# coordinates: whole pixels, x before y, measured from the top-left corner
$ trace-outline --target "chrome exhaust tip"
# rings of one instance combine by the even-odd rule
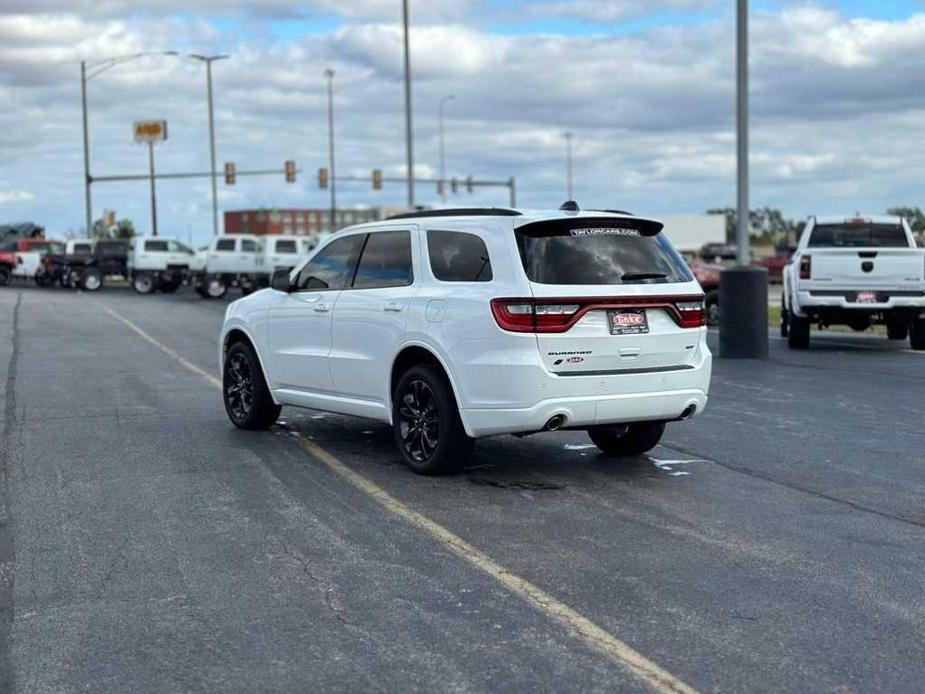
[[[690,419],[696,412],[696,405],[689,405],[681,414],[678,419],[678,421],[684,421]]]
[[[555,431],[561,428],[565,424],[566,420],[566,416],[562,414],[557,414],[550,418],[545,425],[544,428],[545,431]]]

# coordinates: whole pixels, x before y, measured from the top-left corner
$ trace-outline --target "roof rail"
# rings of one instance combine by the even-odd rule
[[[388,217],[387,220],[459,216],[522,216],[521,212],[515,209],[491,207],[493,208],[465,208],[430,210],[421,210],[404,213]]]

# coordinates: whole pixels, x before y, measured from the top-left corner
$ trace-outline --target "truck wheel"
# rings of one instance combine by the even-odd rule
[[[36,284],[41,288],[49,288],[53,286],[55,281],[54,277],[51,272],[43,268],[39,268],[34,277]]]
[[[588,428],[588,434],[592,441],[605,455],[614,456],[631,456],[638,455],[648,452],[658,444],[665,430],[665,422],[640,422],[640,423],[605,425]]]
[[[894,322],[892,323],[887,323],[887,335],[889,340],[905,340],[909,335],[909,326],[904,323],[898,323]]]
[[[205,298],[212,299],[220,299],[226,294],[228,289],[227,285],[221,277],[217,276],[210,276],[205,279],[202,289],[202,294]]]
[[[789,331],[789,312],[786,308],[784,301],[782,297],[781,304],[780,331],[781,338],[787,338]]]
[[[9,285],[12,280],[12,273],[9,267],[5,266],[0,266],[0,286],[4,287]]]
[[[143,295],[152,294],[155,290],[155,282],[153,276],[149,274],[136,274],[133,279],[133,289],[138,293]]]
[[[910,332],[910,338],[911,348],[914,350],[925,350],[925,319],[919,319],[913,323]]]
[[[246,342],[238,342],[230,348],[224,360],[223,375],[223,400],[227,415],[236,427],[248,430],[266,430],[275,423],[282,408],[273,401],[268,388],[258,359],[251,345]]]
[[[720,315],[719,294],[718,290],[712,290],[707,292],[704,299],[708,326],[715,326],[719,325]]]
[[[410,368],[402,375],[393,394],[392,411],[393,428],[395,443],[404,461],[414,472],[424,475],[436,475],[454,472],[462,467],[472,452],[474,440],[467,435],[462,424],[454,395],[446,377],[432,366],[418,365]]]
[[[98,291],[103,285],[103,277],[98,268],[92,267],[88,267],[82,272],[79,285],[82,290],[90,292]]]
[[[808,318],[790,314],[788,317],[789,321],[788,334],[788,346],[792,349],[808,349],[810,342],[810,323]]]

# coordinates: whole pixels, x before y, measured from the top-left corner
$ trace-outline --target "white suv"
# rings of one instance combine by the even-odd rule
[[[225,408],[234,425],[246,429],[264,429],[275,423],[283,404],[371,418],[392,424],[399,451],[412,470],[430,475],[457,469],[466,459],[476,438],[498,434],[521,434],[565,428],[587,430],[593,442],[608,455],[637,455],[656,446],[667,422],[689,418],[705,408],[712,364],[706,338],[703,291],[655,221],[614,212],[578,212],[576,208],[540,213],[493,209],[419,212],[346,229],[333,235],[291,273],[275,273],[272,287],[230,304],[220,338]]]

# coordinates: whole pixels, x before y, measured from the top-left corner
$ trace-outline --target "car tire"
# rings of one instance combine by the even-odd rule
[[[600,450],[603,454],[611,456],[631,456],[640,455],[649,451],[658,444],[665,430],[665,422],[641,422],[637,423],[595,426],[588,429],[588,434],[592,441]]]
[[[277,421],[282,407],[274,403],[265,380],[260,363],[252,346],[244,341],[236,343],[229,348],[224,360],[222,385],[223,401],[228,417],[237,428],[248,430],[264,430],[269,428]]]
[[[720,321],[719,290],[711,290],[706,293],[704,300],[707,318],[707,326],[718,326]]]
[[[789,313],[782,297],[781,303],[780,326],[780,336],[787,339],[789,331]]]
[[[84,291],[92,292],[99,291],[103,285],[103,277],[98,268],[92,267],[87,267],[81,274],[79,284],[80,288]]]
[[[0,287],[4,287],[9,286],[12,280],[12,273],[10,268],[4,265],[5,266],[0,266]]]
[[[810,342],[810,323],[808,318],[797,316],[791,313],[788,317],[789,322],[788,331],[788,346],[792,349],[808,349]]]
[[[208,299],[220,299],[228,292],[228,286],[221,277],[213,275],[205,278],[202,287],[201,295]]]
[[[153,276],[144,272],[143,274],[138,274],[133,277],[132,285],[135,292],[142,295],[147,295],[153,293],[157,287]]]
[[[459,471],[470,456],[475,442],[465,432],[453,392],[446,376],[430,365],[419,365],[410,368],[400,378],[393,394],[392,411],[393,428],[395,443],[404,461],[414,472],[424,475],[438,475]]]
[[[905,323],[887,323],[887,336],[889,340],[906,340],[909,336],[909,326]]]
[[[925,319],[920,319],[913,323],[910,330],[910,340],[911,348],[918,351],[925,350]]]
[[[49,288],[53,286],[55,282],[53,274],[44,268],[40,268],[36,272],[34,279],[37,286],[41,288]]]

